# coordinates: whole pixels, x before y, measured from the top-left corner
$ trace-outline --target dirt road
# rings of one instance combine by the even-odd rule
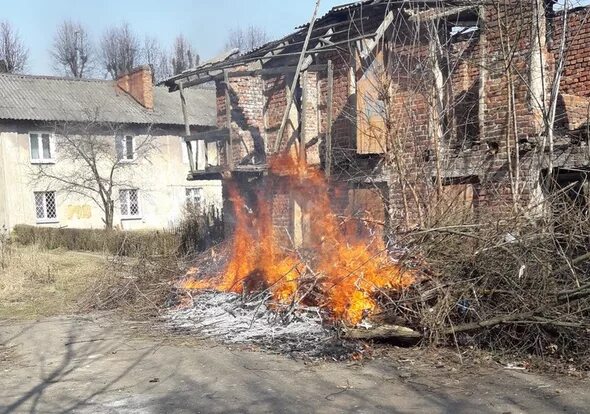
[[[30,322],[0,322],[0,413],[26,412],[51,413],[73,412],[90,413],[326,413],[354,412],[359,413],[463,413],[486,412],[494,413],[549,412],[584,413],[590,406],[590,388],[586,382],[569,378],[546,377],[498,368],[481,370],[432,367],[433,375],[390,358],[383,358],[355,365],[340,363],[305,363],[282,356],[236,349],[204,342],[182,343],[183,338],[175,339],[142,336],[136,326],[102,315],[86,317],[59,317]]]

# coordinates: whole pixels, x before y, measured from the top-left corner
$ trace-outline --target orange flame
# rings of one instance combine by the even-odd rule
[[[251,290],[268,289],[276,303],[288,303],[301,300],[312,289],[319,291],[321,295],[315,295],[316,304],[328,310],[334,318],[343,320],[352,325],[358,324],[362,319],[378,310],[375,294],[385,289],[402,289],[410,285],[415,277],[390,259],[382,243],[377,243],[340,224],[331,207],[327,183],[321,171],[306,165],[288,154],[271,158],[269,165],[270,172],[281,180],[286,191],[299,200],[305,200],[306,208],[314,222],[310,230],[310,245],[315,257],[308,264],[296,254],[280,247],[276,241],[269,202],[265,202],[260,194],[256,213],[247,209],[244,199],[233,185],[229,189],[236,222],[229,262],[224,273],[209,279],[196,280],[190,276],[195,273],[194,268],[187,273],[188,279],[182,286],[188,289],[215,289],[221,291],[241,293],[244,289]]]

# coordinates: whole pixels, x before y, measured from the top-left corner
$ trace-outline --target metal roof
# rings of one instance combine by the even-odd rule
[[[129,95],[117,87],[114,81],[78,79],[56,77],[7,74],[0,74],[0,119],[8,120],[55,121],[85,122],[92,117],[101,122],[140,124],[185,125],[178,93],[171,93],[164,87],[154,87],[154,110],[146,109]],[[216,103],[214,90],[201,88],[192,88],[186,91],[186,98],[190,125],[216,126]]]

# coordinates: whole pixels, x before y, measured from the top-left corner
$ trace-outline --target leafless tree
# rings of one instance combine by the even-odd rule
[[[59,161],[54,165],[32,165],[31,178],[37,182],[42,182],[62,193],[90,199],[102,210],[105,228],[109,229],[113,228],[114,208],[119,196],[118,189],[137,187],[139,178],[137,172],[143,163],[149,163],[152,156],[156,154],[158,149],[156,139],[152,133],[152,127],[148,126],[131,134],[120,125],[101,121],[99,109],[84,111],[87,116],[87,121],[75,123],[71,122],[57,123],[54,127],[54,146],[47,145],[47,148],[55,148]],[[60,164],[60,160],[68,161]]]
[[[236,48],[243,52],[252,50],[268,42],[269,38],[265,30],[259,27],[253,26],[249,26],[246,30],[239,27],[231,30],[228,36],[225,48],[227,50]]]
[[[142,61],[151,68],[153,80],[155,82],[166,78],[172,75],[168,54],[166,51],[161,45],[158,39],[154,37],[146,36],[144,39],[142,50]]]
[[[171,61],[173,74],[178,74],[192,67],[198,66],[200,59],[199,55],[194,50],[194,49],[186,38],[182,35],[177,36],[174,42]]]
[[[0,66],[0,72],[15,73],[23,72],[26,67],[28,59],[28,50],[22,42],[17,30],[7,21],[0,22],[0,60],[2,63]]]
[[[108,28],[104,33],[100,44],[103,69],[114,79],[126,72],[132,70],[140,58],[141,52],[141,46],[135,34],[127,23],[120,26]]]
[[[83,78],[89,75],[91,70],[94,56],[94,50],[87,31],[80,23],[68,20],[61,23],[58,27],[55,34],[53,44],[51,51],[51,55],[55,68],[60,71],[65,71],[66,74],[76,78]]]

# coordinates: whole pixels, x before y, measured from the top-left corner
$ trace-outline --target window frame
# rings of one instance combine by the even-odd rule
[[[135,220],[142,219],[142,211],[140,199],[140,190],[137,188],[120,188],[119,191],[119,209],[120,215],[122,220]],[[131,191],[135,191],[137,200],[137,214],[135,215],[129,214],[131,205],[130,206],[129,195]],[[127,209],[128,213],[123,215],[123,208],[122,210],[123,200],[122,196],[124,193],[127,194],[125,201],[127,205]]]
[[[185,187],[185,205],[195,206],[195,205],[202,208],[203,204],[204,196],[203,198],[204,191],[203,187]],[[198,194],[199,199],[197,203],[195,203],[195,195],[193,194],[189,195],[189,192],[194,194],[195,190]]]
[[[28,133],[29,153],[29,157],[31,164],[56,164],[56,155],[55,134],[51,132],[47,131],[29,131]],[[42,136],[47,134],[49,137],[49,144],[50,158],[43,158],[43,149]],[[32,135],[37,135],[37,142],[39,153],[41,156],[41,158],[33,158],[32,148]]]
[[[36,223],[41,224],[54,223],[58,223],[59,221],[57,203],[57,192],[54,190],[46,190],[42,191],[33,191],[33,198],[35,213]],[[47,208],[47,193],[53,193],[53,198],[55,214],[55,217],[48,217]],[[44,217],[39,219],[37,212],[37,194],[43,194],[43,201]]]
[[[136,136],[133,134],[115,134],[115,149],[118,162],[127,163],[131,163],[137,160],[136,147]],[[132,157],[128,159],[127,144],[127,138],[131,138],[132,153]],[[119,153],[119,148],[121,148],[121,153]]]

